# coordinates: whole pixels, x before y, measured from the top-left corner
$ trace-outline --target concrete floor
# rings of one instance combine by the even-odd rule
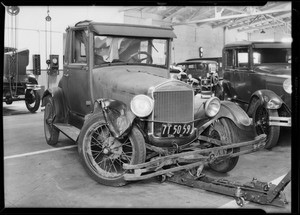
[[[9,105],[3,104],[4,150],[4,175],[5,207],[10,208],[30,207],[45,208],[161,208],[239,208],[233,198],[198,189],[182,186],[168,182],[160,183],[154,179],[137,182],[119,188],[109,187],[98,184],[89,177],[80,163],[76,145],[62,134],[60,134],[60,141],[55,148],[46,144],[43,128],[43,112],[40,108],[34,115],[28,112],[23,101],[19,101]],[[232,171],[226,174],[218,174],[203,170],[208,175],[243,182],[251,181],[254,176],[261,181],[270,182],[287,173],[291,168],[291,134],[289,129],[284,129],[280,138],[279,143],[273,150],[263,150],[256,153],[242,156],[237,165]],[[243,208],[254,208],[276,213],[291,213],[291,183],[285,189],[286,197],[289,203],[284,209],[272,206],[264,206],[249,202]]]

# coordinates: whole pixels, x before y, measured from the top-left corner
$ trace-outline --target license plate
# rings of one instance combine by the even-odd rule
[[[163,137],[167,137],[176,136],[174,137],[183,136],[189,136],[191,134],[193,126],[191,125],[193,124],[162,124],[161,135]]]

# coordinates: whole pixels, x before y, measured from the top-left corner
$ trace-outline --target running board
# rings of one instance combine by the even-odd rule
[[[76,127],[66,123],[54,123],[53,125],[69,138],[74,141],[76,142],[80,132],[80,129],[76,128]]]

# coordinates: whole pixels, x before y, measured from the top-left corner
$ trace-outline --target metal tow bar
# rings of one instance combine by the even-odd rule
[[[261,182],[254,178],[252,181],[244,184],[237,182],[231,182],[225,179],[216,179],[208,177],[201,173],[205,164],[253,152],[258,150],[264,147],[266,138],[266,134],[263,134],[250,141],[206,149],[199,149],[192,151],[184,152],[160,157],[145,163],[135,165],[123,164],[123,168],[129,171],[124,176],[125,180],[131,181],[148,179],[156,176],[160,176],[162,181],[168,181],[179,184],[201,189],[217,193],[234,197],[239,206],[243,206],[245,201],[249,201],[261,204],[272,205],[282,207],[287,203],[284,193],[282,192],[291,179],[291,172],[288,173],[277,186],[273,184],[265,182]],[[224,149],[229,149],[240,148],[245,147],[247,148],[238,152],[223,154]],[[196,173],[192,173],[191,169],[195,168],[197,167]],[[214,139],[210,139],[209,141],[214,141]]]
[[[277,186],[273,184],[259,181],[255,178],[250,182],[243,184],[236,182],[232,182],[225,179],[215,179],[204,175],[196,176],[191,175],[188,171],[181,171],[172,174],[172,176],[166,178],[166,180],[175,183],[205,190],[221,194],[234,197],[234,198],[239,206],[244,206],[245,201],[249,201],[265,205],[271,205],[279,207],[284,207],[284,205],[288,203],[283,192],[283,191],[286,186],[291,180],[291,171],[289,171],[285,177],[281,181]]]
[[[148,162],[143,163],[134,165],[128,164],[123,164],[123,168],[127,170],[131,170],[132,173],[128,173],[124,174],[124,179],[129,181],[140,180],[146,179],[165,174],[182,170],[186,170],[198,167],[203,164],[217,162],[226,159],[238,156],[256,151],[264,147],[266,138],[266,134],[261,134],[253,140],[239,143],[233,143],[229,145],[220,146],[212,148],[202,149],[197,149],[190,151],[183,152],[159,157],[152,160]],[[241,151],[234,152],[233,148],[239,148]],[[224,153],[224,150],[229,150],[232,151],[228,153]],[[210,139],[211,142],[218,141],[214,139]],[[173,164],[176,164],[175,168]]]

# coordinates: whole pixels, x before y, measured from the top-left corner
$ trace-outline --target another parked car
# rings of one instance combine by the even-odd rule
[[[26,70],[29,60],[29,50],[27,49],[18,50],[15,48],[5,47],[4,51],[5,51],[4,55],[3,82],[3,102],[6,102],[6,104],[12,104],[14,101],[25,100],[25,103],[28,110],[33,113],[39,109],[40,103],[40,96],[38,92],[41,88],[36,78],[32,73],[28,73]]]
[[[223,78],[222,62],[222,57],[203,57],[201,58],[192,58],[185,60],[188,61],[193,61],[197,60],[208,61],[213,61],[217,62],[217,72],[220,80],[224,79]]]
[[[271,148],[275,146],[278,140],[281,126],[291,127],[291,47],[290,43],[272,42],[235,42],[224,46],[223,53],[223,63],[224,79],[223,81],[224,95],[227,99],[240,104],[243,108],[253,120],[254,127],[257,134],[263,133],[267,134],[267,139],[266,148]]]
[[[195,149],[207,149],[199,159],[209,159],[209,166],[214,170],[220,172],[228,172],[235,167],[241,154],[240,147],[230,148],[230,143],[234,146],[244,140],[249,140],[242,146],[257,143],[250,125],[250,119],[240,107],[229,101],[221,101],[216,97],[196,100],[191,86],[181,81],[170,79],[169,65],[172,40],[175,36],[171,28],[123,24],[103,23],[84,21],[67,28],[63,75],[57,87],[47,89],[43,95],[45,139],[49,145],[57,145],[60,131],[77,142],[79,155],[86,170],[97,182],[112,186],[120,186],[126,183],[124,175],[130,171],[124,168],[125,164],[134,165],[156,160],[167,155],[179,155],[184,151],[199,153]],[[159,169],[167,163],[164,162],[152,171]],[[253,146],[253,150],[258,149],[258,145]],[[219,148],[213,151],[217,145]],[[188,161],[188,157],[183,160]]]
[[[200,60],[190,60],[182,62],[176,64],[176,66],[170,69],[170,73],[172,77],[185,82],[189,83],[194,88],[195,94],[200,93],[203,95],[214,95],[220,98],[222,90],[221,85],[219,81],[219,76],[217,72],[218,65],[216,61]]]

